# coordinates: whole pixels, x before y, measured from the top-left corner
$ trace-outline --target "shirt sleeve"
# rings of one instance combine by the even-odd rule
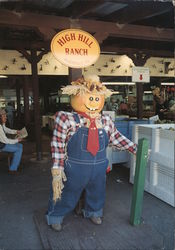
[[[55,116],[55,122],[54,126],[53,135],[51,143],[51,149],[53,164],[53,168],[64,167],[65,148],[66,137],[67,135],[67,131],[68,125],[67,127],[68,118],[65,112],[57,112]]]
[[[17,130],[12,129],[8,128],[4,125],[3,124],[3,128],[5,132],[5,133],[10,134],[17,134]]]
[[[18,143],[18,139],[11,139],[7,138],[6,133],[5,135],[6,130],[4,129],[3,131],[4,126],[3,128],[1,124],[0,127],[0,140],[2,143],[9,144],[13,144]]]
[[[119,132],[115,126],[114,121],[113,123],[112,118],[108,117],[106,120],[106,126],[108,130],[109,142],[110,145],[111,143],[113,147],[114,145],[117,149],[122,150],[127,150],[132,153],[135,154],[136,154],[137,150],[137,148],[136,144],[131,141]]]

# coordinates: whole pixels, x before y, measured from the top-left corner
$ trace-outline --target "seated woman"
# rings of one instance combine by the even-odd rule
[[[3,152],[8,152],[13,153],[13,158],[10,165],[9,169],[9,173],[12,174],[18,173],[17,172],[17,170],[19,166],[21,160],[23,148],[23,145],[20,143],[19,142],[23,140],[20,138],[15,139],[11,139],[7,138],[6,134],[14,134],[18,135],[19,133],[19,131],[10,129],[5,126],[5,124],[7,120],[7,118],[5,110],[1,109],[0,110],[0,151]]]

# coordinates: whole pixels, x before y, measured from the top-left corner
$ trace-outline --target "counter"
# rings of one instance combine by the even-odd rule
[[[131,140],[132,140],[132,129],[134,125],[139,124],[149,124],[154,122],[147,119],[135,119],[123,118],[117,117],[115,120],[115,125],[118,130],[126,137]],[[130,153],[126,151],[120,151],[113,147],[107,147],[107,157],[109,160],[109,165],[112,169],[112,164],[124,163],[128,163],[126,165],[129,167]]]

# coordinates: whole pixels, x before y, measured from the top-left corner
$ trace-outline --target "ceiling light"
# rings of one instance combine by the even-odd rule
[[[169,85],[174,86],[175,84],[175,83],[171,82],[167,83],[162,82],[164,83],[161,83],[161,85]]]
[[[103,85],[135,85],[135,83],[133,82],[102,82]]]
[[[0,78],[7,78],[9,76],[1,75],[0,74]]]
[[[151,91],[144,91],[145,94],[151,94],[153,92]]]

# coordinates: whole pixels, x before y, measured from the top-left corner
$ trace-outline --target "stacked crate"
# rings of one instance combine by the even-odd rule
[[[169,204],[175,207],[175,180],[174,182],[175,174],[175,156],[174,158],[175,152],[175,130],[175,124],[156,124],[152,125],[139,125],[133,126],[132,140],[136,143],[138,143],[138,139],[142,138],[146,138],[149,142],[149,147],[150,151],[148,159],[146,175],[145,184],[145,190]],[[130,165],[130,182],[133,183],[134,179],[136,160],[133,156],[131,156]]]

